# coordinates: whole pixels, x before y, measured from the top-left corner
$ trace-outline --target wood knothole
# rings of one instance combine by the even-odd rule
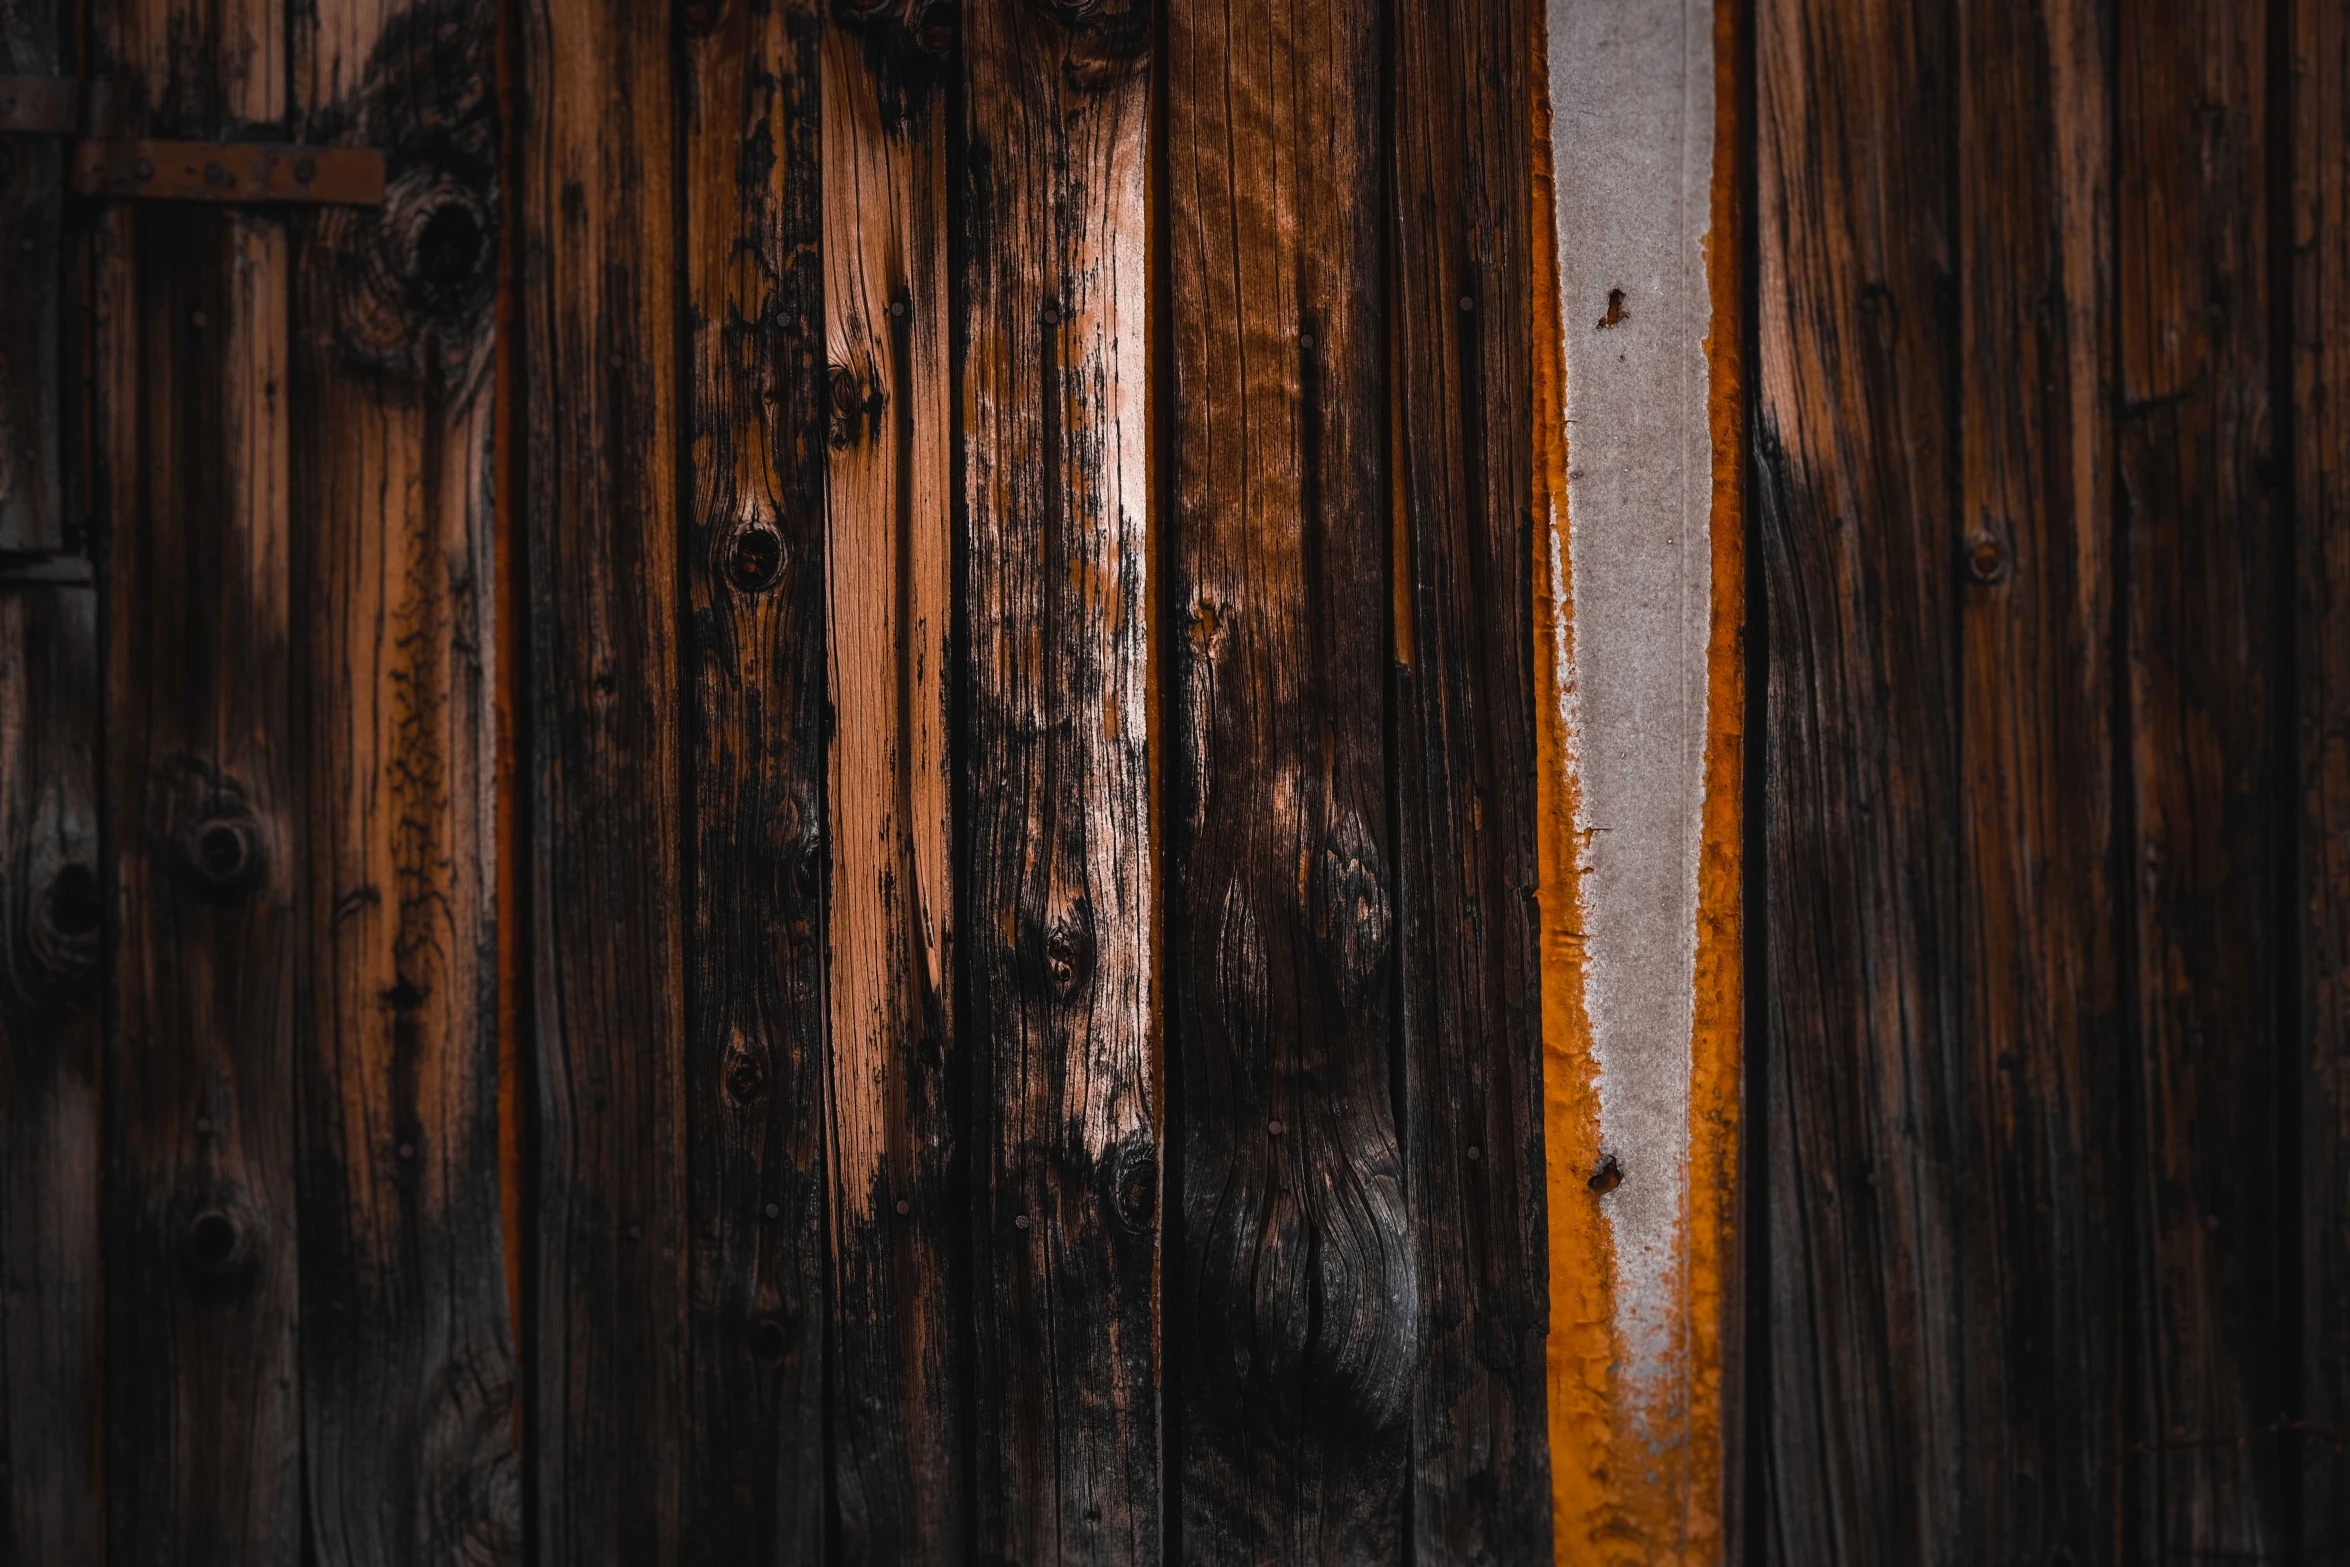
[[[763,520],[749,520],[738,526],[728,541],[725,564],[726,579],[736,590],[748,594],[761,593],[773,587],[780,578],[784,553],[783,540],[778,528]]]
[[[1044,973],[1048,988],[1054,998],[1065,1003],[1076,1000],[1090,983],[1095,967],[1095,944],[1089,909],[1081,902],[1047,929],[1044,941]]]
[[[751,1319],[747,1335],[747,1346],[754,1359],[767,1366],[780,1365],[790,1354],[794,1346],[795,1337],[790,1320],[781,1312],[768,1312]]]
[[[179,838],[179,860],[185,877],[200,891],[216,902],[235,902],[248,896],[261,884],[264,857],[258,821],[243,812],[230,810],[197,818]]]
[[[1159,1185],[1159,1166],[1156,1148],[1147,1139],[1135,1139],[1122,1146],[1108,1162],[1112,1183],[1110,1208],[1114,1219],[1129,1234],[1143,1236],[1150,1234],[1155,1224]]]
[[[2011,556],[2003,540],[1995,534],[1986,531],[1976,534],[1967,541],[1964,550],[1965,566],[1971,580],[1979,586],[1992,586],[2003,582],[2009,577],[2012,567]]]
[[[200,1291],[218,1294],[239,1289],[248,1283],[260,1266],[258,1232],[236,1192],[222,1192],[183,1211],[176,1243],[177,1257],[186,1280]]]
[[[96,977],[104,915],[103,889],[94,867],[77,859],[52,868],[35,904],[29,936],[33,960],[52,983],[75,984]]]

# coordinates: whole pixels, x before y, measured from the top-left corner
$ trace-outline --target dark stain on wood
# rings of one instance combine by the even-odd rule
[[[1535,27],[1526,7],[1416,0],[1396,10],[1393,328],[1401,533],[1395,561],[1393,693],[1403,1157],[1426,1333],[1414,1394],[1410,1560],[1428,1562],[1535,1561],[1551,1554],[1544,1343],[1548,1330],[1538,966],[1531,493],[1534,460],[1530,310],[1548,307],[1528,290],[1532,147],[1525,43]],[[1359,863],[1329,864],[1339,902],[1373,908],[1378,890]]]

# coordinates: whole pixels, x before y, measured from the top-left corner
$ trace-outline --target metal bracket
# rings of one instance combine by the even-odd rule
[[[202,201],[238,204],[287,203],[380,207],[386,183],[384,154],[376,148],[241,141],[198,142],[121,139],[110,134],[112,95],[104,81],[38,76],[0,76],[0,132],[74,138],[68,163],[70,187],[81,194],[113,199]]]

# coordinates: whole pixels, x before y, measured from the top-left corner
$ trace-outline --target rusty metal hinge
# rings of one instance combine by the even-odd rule
[[[104,81],[41,76],[0,76],[0,134],[30,134],[74,139],[66,171],[71,188],[81,194],[115,199],[382,206],[385,189],[385,159],[380,149],[250,141],[166,141],[122,138],[112,134],[112,94]]]

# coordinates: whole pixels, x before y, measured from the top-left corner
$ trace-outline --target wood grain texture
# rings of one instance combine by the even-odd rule
[[[1156,1562],[1162,1552],[1158,1325],[1160,1130],[1150,665],[1155,583],[1149,462],[1148,265],[1151,5],[987,0],[966,12],[965,357],[962,388],[969,672],[964,780],[972,825],[966,898],[976,1102],[978,1544],[981,1560],[1087,1563]]]
[[[62,209],[63,143],[52,136],[0,136],[0,552],[55,550],[69,540],[62,443],[63,322],[68,295]],[[67,0],[0,0],[0,75],[51,77],[70,74],[79,57]]]
[[[1414,1388],[1425,1325],[1418,1262],[1404,1200],[1394,1022],[1395,859],[1390,819],[1387,678],[1392,527],[1386,315],[1385,29],[1375,6],[1282,0],[1264,7],[1177,8],[1168,15],[1167,149],[1174,518],[1174,1019],[1182,1118],[1179,1273],[1169,1326],[1171,1381],[1179,1387],[1180,1555],[1195,1561],[1355,1562],[1401,1555]]]
[[[833,1478],[839,1554],[847,1562],[956,1561],[968,1551],[968,1467],[961,1452],[969,1372],[965,1224],[950,1183],[966,1124],[958,1111],[947,711],[953,529],[946,155],[955,17],[923,0],[836,5],[822,45],[823,249],[827,359],[826,635],[832,721],[828,779],[828,1122],[831,1171]]]
[[[108,613],[105,835],[115,862],[114,996],[107,1085],[107,1472],[111,1560],[121,1563],[295,1564],[300,1558],[296,1051],[305,872],[296,768],[290,427],[290,242],[280,217],[231,211],[116,208],[104,216],[97,238],[97,458]],[[97,66],[123,83],[133,133],[209,138],[286,114],[289,69],[282,9],[259,0],[195,12],[177,0],[140,0],[99,18]]]
[[[1953,7],[1761,0],[1756,25],[1759,351],[1756,404],[1758,540],[1770,626],[1766,672],[1764,1038],[1771,1355],[1763,1560],[1808,1564],[1982,1561],[1963,1393],[1971,1322],[1957,1217],[1967,1124],[1956,999],[1964,895],[1957,754],[1961,691],[1957,583],[1958,216],[1949,171],[1959,107]]]
[[[1958,1028],[1940,1071],[1955,1088],[1954,1297],[1941,1302],[1961,1323],[1951,1420],[1964,1474],[1956,1559],[2114,1561],[2119,1469],[2116,1231],[2121,1157],[2114,1047],[2121,1037],[2113,788],[2116,676],[2110,655],[2114,613],[2109,39],[2102,6],[2068,0],[2031,10],[1982,2],[1959,5],[1958,176],[1959,536],[1930,567],[1942,583],[1958,575],[1960,862]]]
[[[1395,437],[1394,740],[1404,1179],[1426,1335],[1413,1393],[1409,1561],[1435,1563],[1545,1560],[1552,1549],[1543,1342],[1547,1329],[1536,910],[1533,589],[1527,573],[1533,422],[1530,312],[1550,303],[1531,294],[1527,221],[1529,5],[1410,0],[1396,9],[1393,283]]]
[[[105,1539],[102,1486],[101,951],[105,906],[99,838],[99,670],[97,594],[85,586],[0,590],[0,1140],[0,1436],[0,1560],[13,1566],[103,1560]]]
[[[2118,21],[2117,267],[2119,497],[2123,529],[2129,785],[2126,855],[2135,955],[2128,1005],[2138,1045],[2126,1127],[2137,1156],[2128,1202],[2132,1342],[2128,1524],[2141,1557],[2271,1556],[2289,1549],[2282,1484],[2291,1453],[2282,1429],[2292,1382],[2281,1200],[2292,1173],[2282,1117],[2283,878],[2292,864],[2281,746],[2292,729],[2278,675],[2290,623],[2279,612],[2285,578],[2272,377],[2267,15],[2263,8],[2177,1],[2129,8]]]
[[[297,577],[306,647],[303,840],[308,1026],[301,1055],[304,1476],[311,1547],[319,1563],[518,1562],[523,1548],[516,1374],[506,1295],[497,1126],[498,1047],[493,744],[494,629],[491,310],[498,234],[491,7],[476,0],[438,0],[401,10],[346,0],[304,14],[292,37],[296,108],[308,142],[374,145],[387,153],[389,199],[380,214],[333,208],[302,222],[290,421],[293,508],[306,521]]]
[[[668,10],[615,0],[529,4],[520,15],[522,177],[523,505],[529,591],[531,884],[535,1115],[533,1455],[535,1558],[543,1564],[680,1562],[681,1490],[688,1461],[689,1331],[679,638],[678,246],[672,223],[672,36]]]
[[[820,7],[808,1],[768,6],[723,0],[685,10],[680,117],[692,490],[686,551],[690,790],[688,1066],[694,1395],[683,1554],[688,1561],[821,1562],[826,1530],[824,985],[825,543],[819,96]]]
[[[2314,0],[2292,7],[2290,157],[2291,456],[2298,639],[2298,910],[2300,954],[2302,1340],[2300,1373],[2309,1428],[2301,1449],[2302,1549],[2308,1563],[2350,1562],[2350,10]]]

